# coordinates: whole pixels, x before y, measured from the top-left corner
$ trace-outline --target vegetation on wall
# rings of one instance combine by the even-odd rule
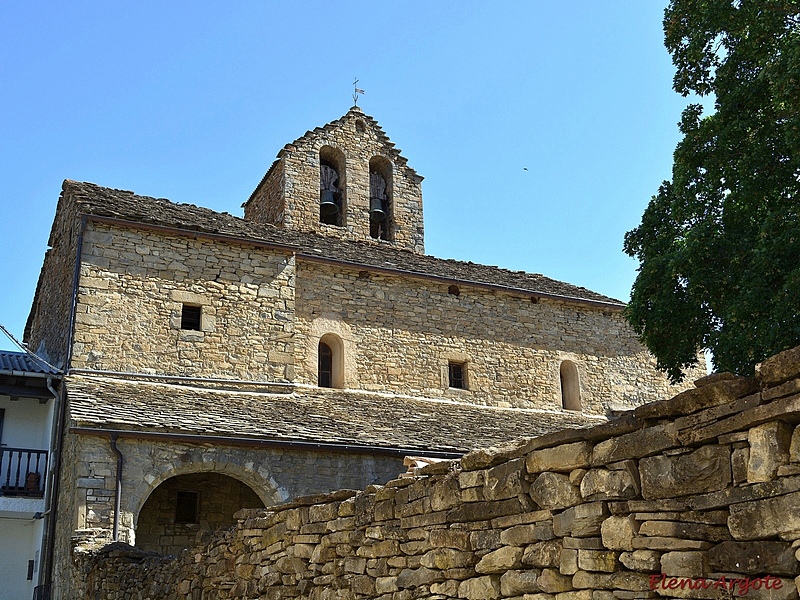
[[[640,226],[625,235],[624,251],[641,262],[626,317],[673,381],[679,381],[685,368],[696,363],[699,349],[711,350],[717,370],[752,375],[755,364],[770,355],[800,343],[800,81],[800,3],[795,0],[672,0],[664,15],[665,44],[677,69],[673,88],[684,96],[693,94],[715,98],[715,112],[705,116],[700,104],[690,104],[684,111],[679,125],[683,136],[674,153],[672,180],[663,182],[644,213]]]

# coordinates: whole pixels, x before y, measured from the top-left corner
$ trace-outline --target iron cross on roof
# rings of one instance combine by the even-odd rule
[[[356,78],[353,83],[354,88],[353,97],[354,102],[354,106],[357,106],[358,95],[361,94],[363,95],[365,93],[364,90],[357,87],[357,83],[360,81]]]

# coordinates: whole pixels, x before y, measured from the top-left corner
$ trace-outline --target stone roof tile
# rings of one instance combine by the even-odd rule
[[[462,453],[515,438],[536,436],[566,428],[583,428],[602,423],[605,419],[573,413],[527,409],[503,409],[445,401],[326,389],[297,389],[292,393],[259,393],[202,388],[172,383],[122,379],[89,375],[69,375],[66,380],[72,425],[100,428],[132,429],[146,431],[240,437],[268,440],[310,442],[362,446],[377,446],[422,452],[426,450]]]
[[[624,303],[581,287],[551,279],[542,275],[429,256],[395,248],[385,241],[348,241],[331,238],[316,233],[291,231],[267,224],[251,222],[230,214],[188,204],[174,203],[168,200],[136,195],[132,192],[102,187],[91,183],[68,181],[64,182],[64,193],[70,194],[83,214],[112,218],[145,224],[234,237],[295,248],[300,257],[343,261],[358,265],[462,282],[509,288],[530,293],[607,305],[611,308],[622,308]]]

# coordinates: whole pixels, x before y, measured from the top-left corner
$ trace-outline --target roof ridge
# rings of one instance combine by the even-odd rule
[[[611,306],[623,307],[625,303],[586,288],[551,278],[542,274],[511,270],[503,267],[413,252],[384,241],[355,240],[332,238],[316,232],[287,230],[272,224],[250,221],[226,211],[219,211],[189,203],[177,203],[165,198],[142,196],[128,190],[118,190],[93,183],[70,181],[69,187],[79,192],[81,208],[88,214],[137,223],[171,227],[176,229],[237,237],[269,243],[298,246],[299,253],[312,257],[314,250],[319,250],[319,257],[376,268],[423,274],[456,281],[464,284],[493,285],[531,293],[584,302],[597,302]],[[143,208],[149,202],[158,204],[174,214],[160,215],[155,211]],[[373,260],[368,260],[371,252]]]

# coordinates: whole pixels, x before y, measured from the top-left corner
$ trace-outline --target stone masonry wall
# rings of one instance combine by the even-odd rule
[[[673,387],[655,367],[655,359],[642,347],[620,312],[542,299],[535,304],[527,297],[497,291],[461,286],[459,295],[448,294],[448,284],[374,273],[324,264],[298,262],[296,282],[296,318],[295,371],[299,382],[316,385],[318,339],[329,332],[342,338],[345,358],[344,388],[417,394],[479,404],[528,408],[561,409],[560,364],[567,359],[577,364],[584,413],[606,414],[610,400],[629,407],[669,396],[691,384]],[[465,363],[468,390],[449,389],[447,373],[449,360]],[[689,381],[705,373],[703,364],[689,373]]]
[[[294,259],[289,255],[254,247],[185,236],[166,236],[160,232],[122,229],[92,222],[84,237],[83,261],[79,285],[72,368],[81,368],[267,381],[285,381],[294,379],[292,341],[294,302]],[[202,306],[201,331],[181,330],[181,312],[183,303]]]
[[[424,235],[422,209],[421,178],[407,163],[373,119],[356,108],[337,121],[309,132],[284,148],[279,155],[279,167],[273,167],[245,205],[245,219],[274,223],[290,229],[321,232],[328,236],[346,239],[375,241],[370,237],[369,214],[369,161],[375,157],[385,158],[392,166],[392,189],[389,194],[392,207],[390,230],[392,245],[420,253],[424,253]],[[345,198],[344,226],[340,227],[319,223],[320,151],[324,146],[341,153],[344,159],[344,172],[339,174]],[[280,195],[276,195],[274,189],[282,187]]]
[[[629,407],[666,396],[686,387],[671,387],[618,312],[546,300],[532,303],[528,297],[462,286],[459,296],[449,294],[447,284],[302,261],[286,253],[247,245],[90,223],[85,234],[77,303],[72,368],[268,381],[285,381],[316,385],[318,342],[324,334],[335,333],[344,344],[344,388],[428,396],[496,406],[561,409],[559,366],[564,359],[577,364],[584,412],[605,415],[609,398]],[[466,363],[467,391],[448,388],[447,367],[449,360]],[[201,331],[180,329],[182,304],[202,306]],[[700,376],[701,364],[689,376]]]
[[[71,304],[80,221],[75,209],[75,204],[66,191],[62,191],[58,204],[57,213],[62,218],[55,218],[48,242],[49,248],[46,253],[38,282],[32,309],[25,328],[24,339],[30,349],[55,366],[63,367],[67,358]]]
[[[56,521],[54,536],[54,548],[68,548],[75,533],[77,521],[76,516],[77,512],[76,491],[77,481],[75,475],[77,436],[65,436],[62,446],[61,465],[59,476],[58,500],[59,517]],[[52,598],[69,598],[69,594],[65,591],[72,589],[72,580],[68,577],[53,577]],[[71,569],[69,557],[57,552],[53,558],[53,573],[69,573]],[[130,541],[127,537],[124,541]]]
[[[604,600],[646,598],[798,598],[800,568],[800,352],[799,347],[761,363],[756,380],[717,375],[698,381],[698,387],[667,400],[636,408],[634,415],[584,431],[567,431],[472,452],[459,461],[423,467],[415,477],[397,479],[359,492],[346,491],[304,499],[263,511],[240,511],[236,528],[214,534],[178,557],[159,557],[118,543],[99,549],[104,540],[76,539],[73,557],[83,589],[75,598],[110,599],[190,599],[267,598],[411,600],[417,598],[484,600],[510,597],[516,600]]]
[[[245,205],[245,218],[252,221],[280,225],[285,225],[285,213],[286,205],[284,193],[285,185],[284,160],[277,159],[272,165],[262,181],[254,192],[252,198]]]

